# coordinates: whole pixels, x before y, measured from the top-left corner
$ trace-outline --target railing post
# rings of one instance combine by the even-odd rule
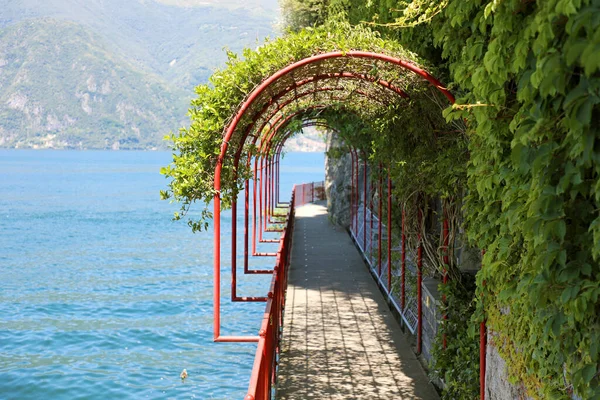
[[[244,192],[245,199],[244,204],[245,205],[244,210],[244,273],[248,273],[249,265],[249,256],[248,252],[249,240],[249,181],[247,178],[245,181]]]
[[[373,239],[373,230],[374,214],[373,209],[374,211],[373,187],[373,183],[370,179],[368,187],[369,191],[369,209],[370,213],[369,224],[369,261],[371,266],[374,267],[373,252],[373,246],[374,248]]]
[[[359,184],[359,165],[358,154],[355,150],[354,152],[355,156],[355,171],[356,175],[355,180],[356,184],[355,191],[355,219],[356,239],[358,243],[358,232],[359,228],[358,213],[359,208],[360,196],[359,191],[360,193]]]
[[[275,190],[274,191],[275,183],[275,157],[271,155],[271,170],[270,191],[270,206],[271,208],[270,213],[272,217],[274,214],[274,210],[275,206],[274,199],[275,198],[274,194]]]
[[[232,272],[231,287],[231,301],[235,301],[237,294],[236,288],[237,284],[237,219],[237,196],[234,196],[231,207],[232,224],[231,241],[231,268]]]
[[[263,238],[263,233],[265,229],[266,225],[265,216],[266,200],[265,195],[265,188],[266,180],[265,171],[266,167],[265,164],[265,160],[263,156],[261,156],[260,165],[260,180],[259,203],[259,210],[260,208],[259,215],[259,242],[262,242]]]
[[[388,271],[387,288],[389,293],[391,294],[392,265],[392,231],[391,227],[392,221],[392,190],[390,170],[388,168],[387,186],[388,192],[387,215],[387,230],[388,244],[387,249]]]
[[[487,339],[487,329],[485,315],[483,320],[480,324],[480,353],[479,357],[480,365],[480,369],[479,373],[480,377],[480,400],[485,400],[485,387],[486,363]],[[482,308],[484,305],[484,298],[482,292]],[[486,283],[484,280],[481,284],[485,287]],[[486,254],[484,249],[484,251],[482,251],[482,255]]]
[[[350,151],[351,157],[351,184],[350,205],[350,211],[351,225],[350,223],[351,230],[355,237],[354,216],[354,189],[355,191],[354,184],[354,177],[355,179],[354,172],[354,152]]]
[[[422,349],[422,333],[423,329],[422,322],[422,252],[423,248],[422,243],[422,234],[421,230],[422,218],[422,213],[419,208],[418,215],[418,224],[419,228],[418,235],[417,266],[417,299],[418,313],[417,336],[417,353],[421,355]]]
[[[381,277],[382,261],[382,203],[383,195],[382,190],[383,186],[382,181],[382,165],[383,164],[379,163],[379,182],[378,216],[378,277]]]
[[[279,151],[277,157],[277,173],[276,192],[276,204],[279,205],[280,199],[280,167],[281,151]]]
[[[271,206],[270,208],[271,200],[270,192],[271,182],[271,161],[269,156],[267,154],[266,162],[265,167],[266,165],[265,178],[265,216],[266,214],[265,223],[265,231],[268,224],[271,214]]]
[[[405,211],[403,205],[402,209],[401,228],[401,308],[403,312],[405,308],[405,286],[406,264],[406,246],[405,223]]]
[[[487,334],[486,323],[485,318],[480,324],[480,354],[479,358],[480,364],[480,372],[479,370],[480,378],[480,400],[485,400],[485,386],[486,364],[486,358]]]
[[[363,198],[364,196],[363,205],[363,252],[366,253],[366,222],[367,200],[367,162],[365,158],[363,166],[364,169],[363,174],[363,185],[364,189]]]
[[[254,162],[253,188],[253,222],[252,226],[253,230],[252,241],[252,255],[256,254],[257,250],[256,244],[257,228],[257,182],[258,174],[257,170],[258,166],[258,161],[255,155]]]
[[[443,244],[444,248],[443,257],[444,268],[443,269],[443,276],[442,281],[445,286],[448,280],[449,253],[449,225],[447,216],[446,207],[442,204],[443,224]],[[442,348],[445,349],[447,348],[447,336],[444,332],[442,339]],[[443,315],[443,320],[447,322],[448,316],[445,311]],[[445,306],[446,302],[446,297],[445,293],[442,297],[442,302]]]

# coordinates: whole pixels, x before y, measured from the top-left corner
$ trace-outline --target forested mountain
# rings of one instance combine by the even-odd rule
[[[226,58],[224,47],[238,52],[244,47],[254,47],[267,36],[273,36],[278,13],[276,0],[229,1],[164,0],[24,0],[0,0],[0,147],[110,148],[145,148],[164,147],[161,137],[185,124],[187,107],[195,86],[206,81],[214,69],[223,65]]]

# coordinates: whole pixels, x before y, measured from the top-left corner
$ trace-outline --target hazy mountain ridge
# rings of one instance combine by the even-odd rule
[[[221,6],[204,6],[194,0],[157,0],[174,4],[166,5],[153,0],[131,0],[125,3],[118,0],[0,0],[4,3],[0,9],[0,147],[111,148],[144,148],[165,147],[161,137],[187,123],[186,112],[195,85],[205,82],[215,68],[223,65],[226,58],[223,46],[238,51],[247,46],[253,47],[267,35],[272,35],[276,14],[265,17],[268,7],[252,13],[245,9],[237,9],[233,1],[226,2]],[[266,0],[266,4],[273,4],[273,0]]]
[[[20,22],[0,33],[0,146],[9,147],[100,148],[150,148],[157,147],[165,133],[183,123],[183,115],[187,102],[186,93],[169,87],[160,78],[136,69],[126,61],[108,51],[97,36],[74,23],[49,19],[37,19]]]
[[[196,84],[205,82],[213,69],[224,64],[226,57],[223,47],[227,47],[236,52],[245,47],[254,47],[267,36],[275,34],[273,28],[277,15],[274,9],[257,8],[254,12],[246,8],[231,9],[231,4],[256,4],[261,2],[272,4],[274,0],[254,0],[250,2],[181,0],[129,0],[125,3],[121,0],[20,0],[15,2],[9,2],[8,6],[0,9],[0,28],[26,19],[46,17],[74,22],[92,30],[102,37],[113,51],[118,52],[190,92]],[[198,4],[194,7],[184,7],[188,3]],[[199,6],[204,2],[211,5]],[[162,1],[173,4],[166,5]]]

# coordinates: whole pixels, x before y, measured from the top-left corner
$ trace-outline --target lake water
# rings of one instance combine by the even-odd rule
[[[159,190],[165,188],[167,180],[157,172],[172,159],[168,152],[38,151],[0,150],[0,399],[56,399],[163,398],[242,399],[246,391],[257,344],[216,344],[212,342],[212,231],[193,235],[185,223],[170,221],[176,205],[159,200]],[[229,275],[224,264],[223,277],[222,334],[253,335],[258,331],[265,303],[231,303],[227,300]],[[319,153],[288,153],[282,162],[282,199],[287,198],[293,184],[324,179],[324,155]],[[239,292],[244,295],[265,295],[270,276],[241,276]],[[223,219],[224,241],[228,244],[231,218],[228,212]],[[256,257],[251,266],[272,267],[273,259]],[[178,375],[186,367],[189,376],[183,383]],[[274,249],[275,244],[265,244],[264,250]]]

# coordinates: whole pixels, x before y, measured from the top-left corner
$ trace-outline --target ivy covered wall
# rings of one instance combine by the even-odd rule
[[[585,399],[599,399],[600,301],[600,2],[596,0],[516,0],[494,1],[470,0],[433,0],[393,1],[323,0],[320,5],[331,14],[345,13],[352,24],[367,24],[387,38],[396,40],[445,72],[451,87],[459,96],[456,105],[443,113],[450,119],[466,121],[468,142],[468,162],[454,167],[467,168],[464,213],[466,232],[472,244],[487,250],[477,279],[479,298],[478,317],[485,317],[514,382],[523,382],[529,396],[536,398],[568,398],[574,393]]]
[[[403,101],[376,98],[372,102],[352,95],[360,88],[345,84],[346,102],[331,101],[335,96],[311,96],[296,102],[298,107],[307,107],[311,101],[329,101],[327,109],[303,113],[303,117],[324,119],[336,129],[347,145],[359,150],[359,156],[376,166],[381,163],[394,179],[394,196],[414,224],[407,226],[410,247],[437,211],[431,205],[439,198],[451,223],[452,243],[468,239],[471,245],[486,250],[476,282],[477,302],[462,301],[475,323],[485,318],[513,382],[522,383],[529,397],[543,399],[568,399],[574,394],[584,399],[600,399],[599,357],[600,343],[600,10],[599,0],[416,0],[410,1],[288,0],[283,3],[288,11],[301,4],[310,6],[294,21],[293,32],[240,56],[231,54],[227,68],[214,74],[209,85],[198,86],[190,112],[192,124],[172,137],[175,161],[162,172],[173,180],[163,195],[183,202],[180,219],[195,201],[209,202],[215,194],[212,184],[223,131],[249,92],[273,73],[298,60],[327,51],[365,50],[394,55],[424,67],[449,86],[458,99],[452,108],[433,90],[407,75],[387,79],[411,92]],[[240,169],[228,157],[223,162],[223,184],[219,194],[227,207],[250,172],[244,168],[246,158],[257,154],[254,146],[244,144]],[[444,366],[446,379],[456,384],[445,394],[447,398],[471,398],[478,388],[467,384],[465,358],[447,357]],[[438,253],[440,236],[432,235],[425,250],[432,273],[458,270],[454,256],[445,266]],[[363,66],[363,74],[374,80],[387,74],[375,64]],[[201,221],[189,221],[193,229],[202,229],[210,213],[206,210]],[[455,351],[473,351],[473,344],[461,330],[466,342]],[[239,135],[228,144],[235,149]]]

